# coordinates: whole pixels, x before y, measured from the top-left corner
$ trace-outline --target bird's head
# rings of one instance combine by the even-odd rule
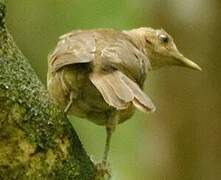
[[[140,42],[144,48],[146,54],[149,60],[152,67],[152,69],[157,69],[161,67],[168,66],[172,65],[181,66],[197,70],[201,70],[201,68],[195,63],[182,55],[177,48],[174,42],[172,37],[165,31],[163,29],[157,30],[150,28],[138,28],[140,29],[135,29],[130,31],[126,31],[130,34],[128,35],[136,36],[135,40]]]

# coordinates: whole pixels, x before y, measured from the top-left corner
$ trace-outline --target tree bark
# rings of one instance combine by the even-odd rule
[[[93,180],[95,172],[95,167],[84,150],[72,126],[59,108],[52,104],[46,90],[27,60],[15,44],[5,25],[6,4],[5,0],[0,0],[0,179],[60,179]]]

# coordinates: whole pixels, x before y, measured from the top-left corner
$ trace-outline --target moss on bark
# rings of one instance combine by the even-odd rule
[[[88,180],[92,180],[95,172],[95,167],[86,154],[74,130],[64,115],[56,106],[52,104],[45,88],[38,78],[27,60],[15,44],[5,25],[5,0],[0,0],[0,179],[65,179]]]

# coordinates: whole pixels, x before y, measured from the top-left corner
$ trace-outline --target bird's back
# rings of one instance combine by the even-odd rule
[[[123,121],[131,116],[133,112],[133,105],[143,106],[150,110],[154,108],[153,104],[151,102],[143,93],[140,88],[143,84],[146,74],[146,64],[148,61],[145,55],[137,48],[126,34],[109,29],[97,29],[99,30],[80,31],[76,31],[63,35],[58,43],[56,48],[49,57],[49,66],[51,66],[51,71],[48,72],[48,87],[50,94],[58,100],[57,96],[58,92],[54,92],[58,83],[60,88],[60,93],[63,97],[58,103],[63,105],[67,103],[70,92],[74,91],[74,102],[69,112],[75,115],[91,119],[95,119],[95,123],[100,124],[104,124],[112,111],[119,111],[120,121]]]
[[[96,48],[96,56],[95,61],[96,65],[98,64],[97,68],[102,69],[108,70],[109,69],[116,69],[122,72],[135,81],[136,81],[141,87],[143,83],[146,76],[147,66],[148,60],[146,56],[135,46],[129,36],[121,32],[116,31],[111,29],[100,29],[92,32],[95,38]]]

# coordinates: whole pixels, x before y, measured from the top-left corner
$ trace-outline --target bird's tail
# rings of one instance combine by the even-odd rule
[[[104,99],[109,105],[114,107],[117,109],[121,110],[125,109],[132,103],[138,109],[145,112],[155,111],[155,107],[153,103],[149,97],[145,94],[137,84],[121,72],[116,70],[116,71],[101,73],[93,73],[89,76],[91,81],[99,91],[102,95]]]

